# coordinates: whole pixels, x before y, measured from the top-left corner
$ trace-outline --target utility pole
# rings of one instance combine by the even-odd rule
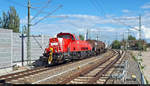
[[[118,40],[118,33],[116,31],[116,40]]]
[[[87,41],[89,38],[89,32],[87,28],[86,39]]]
[[[129,45],[130,47],[129,42],[129,28],[128,31],[128,35],[127,40],[126,49],[128,50]]]
[[[91,33],[89,28],[88,33],[88,38],[91,39]]]
[[[110,41],[108,39],[108,49],[110,46]]]
[[[123,33],[123,50],[125,50],[125,42],[124,35],[124,31]]]
[[[98,35],[97,33],[96,40],[98,41],[99,38]]]
[[[140,44],[139,48],[140,50],[139,55],[141,56],[142,55],[141,52],[142,48],[141,37],[141,15],[139,15],[139,46]]]
[[[30,36],[31,38],[30,31],[31,21],[35,19],[42,11],[45,7],[45,6],[39,10],[37,14],[31,19],[30,18],[30,13],[31,5],[30,0],[28,0],[28,6],[27,4],[28,10],[28,16],[27,29],[27,64],[30,65],[31,65],[31,47]],[[50,16],[48,15],[50,15],[56,11],[60,8],[62,7],[62,5],[58,5],[60,6],[58,7],[54,10],[53,11],[48,13],[47,15],[40,19],[36,22],[33,24],[32,25],[32,26],[36,25],[43,20],[48,17]],[[48,0],[48,2],[47,7],[48,5],[49,4],[51,0]]]
[[[27,64],[30,65],[31,63],[31,49],[30,36],[30,9],[31,7],[30,0],[28,0],[28,21],[27,28],[28,26],[27,35]]]
[[[100,39],[101,35],[100,31],[99,30],[99,40],[102,40]]]

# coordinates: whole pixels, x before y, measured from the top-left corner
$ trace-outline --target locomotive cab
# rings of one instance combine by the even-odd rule
[[[75,36],[69,33],[59,33],[58,35],[57,33],[57,38],[62,38],[67,39],[73,41],[75,41]]]
[[[63,61],[68,60],[69,52],[68,54],[69,50],[68,46],[76,40],[74,35],[73,35],[69,33],[58,33],[56,38],[50,38],[49,41],[49,46],[50,47],[46,48],[45,52],[46,50],[46,55],[49,57],[48,62],[50,64],[55,62],[51,62],[54,61],[56,62],[54,63],[62,63],[58,61]]]

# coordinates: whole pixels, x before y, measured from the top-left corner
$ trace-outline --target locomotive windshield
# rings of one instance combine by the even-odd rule
[[[70,39],[70,35],[59,35],[56,37],[61,38]]]
[[[58,34],[57,37],[60,38],[70,39],[75,40],[75,39],[72,34]]]

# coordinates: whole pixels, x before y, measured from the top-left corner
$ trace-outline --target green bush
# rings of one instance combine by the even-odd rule
[[[136,38],[131,35],[129,35],[128,38],[128,40],[136,40]]]
[[[121,48],[121,44],[120,41],[116,40],[114,41],[113,41],[112,45],[112,49],[120,49]]]
[[[79,36],[80,40],[84,40],[84,36],[80,34]]]

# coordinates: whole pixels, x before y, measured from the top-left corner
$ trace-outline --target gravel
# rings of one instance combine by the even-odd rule
[[[63,66],[58,66],[54,69],[53,69],[39,73],[33,76],[29,76],[25,77],[28,79],[24,79],[26,78],[13,82],[14,83],[18,83],[19,81],[20,84],[29,83],[37,82],[39,80],[46,79],[44,78],[52,77],[54,75],[56,75],[67,70],[71,69],[72,68],[76,68],[76,69],[68,73],[70,73],[70,74],[74,72],[77,70],[79,69],[77,68],[81,68],[83,67],[79,67],[79,66],[89,62],[92,62],[98,59],[100,59],[106,55],[109,55],[110,51],[108,51],[108,52],[103,54],[99,56],[94,57],[85,59],[71,63]],[[50,82],[51,81],[56,81],[53,83],[58,83],[56,82],[58,81],[53,78],[50,79],[49,81],[49,79],[44,81],[44,83],[45,84],[47,84],[46,81]],[[60,77],[64,78],[62,77],[65,76],[69,75],[67,72],[66,74],[68,75],[65,75],[65,73],[61,75],[64,75]],[[43,82],[39,82],[42,84]],[[59,77],[61,76],[56,76]]]
[[[124,58],[123,62],[126,61],[127,61],[127,68],[123,78],[118,79],[112,78],[110,79],[111,81],[112,82],[108,84],[140,84],[141,82],[140,83],[141,79],[141,78],[138,66],[137,62],[134,60],[129,52],[127,52],[125,56],[125,60]],[[115,71],[112,75],[116,74],[120,74],[121,76],[122,72],[116,72],[116,69]],[[134,79],[130,76],[135,75],[136,77],[136,79]],[[118,71],[120,68],[117,68]]]

